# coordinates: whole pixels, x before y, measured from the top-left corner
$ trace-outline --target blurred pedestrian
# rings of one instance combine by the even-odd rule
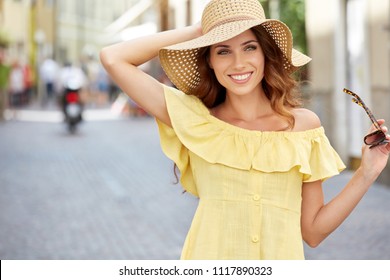
[[[80,97],[83,104],[85,101],[83,98],[83,92],[87,86],[88,82],[87,83],[87,78],[82,68],[77,65],[70,62],[66,62],[62,68],[60,69],[58,82],[57,85],[58,86],[57,91],[59,92],[62,108],[64,105],[63,100],[64,96],[64,92],[65,88],[79,88]]]
[[[8,100],[8,84],[9,80],[10,66],[6,64],[5,57],[5,49],[4,49],[0,47],[0,121],[4,121],[5,117],[4,116],[5,110],[7,106]]]
[[[58,79],[59,72],[59,68],[58,63],[54,60],[50,58],[46,58],[42,63],[39,70],[40,76],[40,78],[44,85],[45,93],[43,97],[43,105],[47,105],[55,96],[55,90],[56,82]]]
[[[87,81],[88,85],[89,101],[90,105],[100,107],[107,105],[109,100],[108,87],[109,79],[108,81],[108,76],[105,70],[99,62],[93,55],[88,57],[88,61],[85,65]]]
[[[32,100],[33,96],[34,79],[34,75],[31,67],[28,62],[23,62],[22,65],[24,81],[24,94],[23,92],[24,99],[24,103],[27,104]]]
[[[24,95],[25,89],[24,76],[24,72],[22,67],[18,60],[15,60],[12,64],[9,80],[9,92],[10,104],[12,108],[17,108],[23,105],[24,105]]]
[[[99,66],[97,76],[97,86],[99,94],[102,98],[103,103],[107,103],[110,100],[108,90],[109,92],[109,80],[107,72],[101,64],[99,64]]]
[[[108,90],[109,98],[110,102],[114,102],[117,98],[121,92],[121,90],[120,89],[112,79],[110,76],[107,76],[108,82]]]
[[[301,106],[297,83],[291,74],[310,61],[309,57],[292,48],[292,35],[288,27],[278,20],[266,19],[259,0],[211,0],[204,10],[201,24],[144,37],[104,48],[101,53],[101,59],[108,72],[122,89],[135,101],[157,119],[163,151],[175,162],[181,174],[181,182],[186,191],[199,197],[199,205],[185,242],[181,258],[186,259],[304,259],[303,241],[314,247],[320,243],[345,220],[387,164],[390,148],[388,141],[373,148],[363,145],[361,165],[340,194],[328,203],[324,204],[322,181],[337,174],[346,167],[331,145],[317,115]],[[158,56],[167,75],[178,89],[164,85],[142,71],[138,66]],[[386,126],[378,129],[389,140]],[[385,120],[379,120],[381,126]]]
[[[66,62],[62,68],[60,69],[58,79],[59,92],[62,92],[65,87],[66,87],[68,83],[72,83],[76,84],[81,88],[85,88],[87,85],[87,78],[81,67],[80,67],[75,64],[70,63],[72,62]]]

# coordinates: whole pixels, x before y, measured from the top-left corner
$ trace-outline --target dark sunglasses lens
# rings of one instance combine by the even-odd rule
[[[364,140],[365,144],[369,145],[373,145],[381,142],[385,140],[386,138],[386,136],[382,130],[378,130],[365,136]]]

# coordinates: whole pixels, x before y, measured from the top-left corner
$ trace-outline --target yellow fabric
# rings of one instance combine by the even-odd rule
[[[193,96],[189,96],[173,88],[165,87],[165,98],[173,129],[157,120],[162,148],[165,154],[176,163],[181,173],[181,183],[185,190],[199,198],[199,203],[182,252],[181,259],[304,259],[303,245],[300,226],[302,182],[323,180],[339,173],[345,166],[330,144],[322,127],[302,132],[264,132],[248,130],[231,125],[212,116],[200,100]]]

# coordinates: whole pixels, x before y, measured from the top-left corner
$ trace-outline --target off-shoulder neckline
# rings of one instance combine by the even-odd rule
[[[269,136],[273,135],[277,136],[296,136],[300,137],[305,136],[307,137],[321,135],[319,134],[324,134],[325,131],[323,126],[318,127],[306,130],[298,131],[269,131],[253,130],[234,125],[222,120],[215,116],[211,113],[209,108],[207,108],[199,98],[193,95],[188,95],[183,92],[179,90],[174,89],[182,95],[193,99],[199,108],[198,112],[204,116],[209,122],[215,125],[220,128],[222,128],[226,131],[230,131],[230,132],[248,136],[265,136],[265,135]]]
[[[324,130],[323,126],[306,130],[298,131],[271,131],[253,130],[234,125],[220,119],[216,117],[209,112],[205,115],[211,123],[214,123],[219,126],[223,128],[240,134],[253,135],[307,135],[311,135],[320,133],[324,132]]]
[[[253,130],[234,125],[230,123],[220,119],[212,114],[208,108],[197,98],[204,115],[210,122],[222,127],[233,132],[249,135],[298,135],[296,136],[303,135],[311,135],[325,132],[324,131],[324,128],[321,126],[315,128],[299,131],[284,130],[284,131]]]

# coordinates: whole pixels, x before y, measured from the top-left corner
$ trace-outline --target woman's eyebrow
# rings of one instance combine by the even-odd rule
[[[228,48],[231,46],[227,45],[216,45],[215,48]]]
[[[249,41],[242,43],[241,46],[248,45],[246,44],[253,43],[260,43],[256,40],[249,40]]]
[[[242,46],[252,43],[260,43],[256,40],[251,40],[247,41],[241,44],[241,46]],[[231,45],[218,44],[220,45],[216,45],[215,48],[229,48],[230,46]]]

